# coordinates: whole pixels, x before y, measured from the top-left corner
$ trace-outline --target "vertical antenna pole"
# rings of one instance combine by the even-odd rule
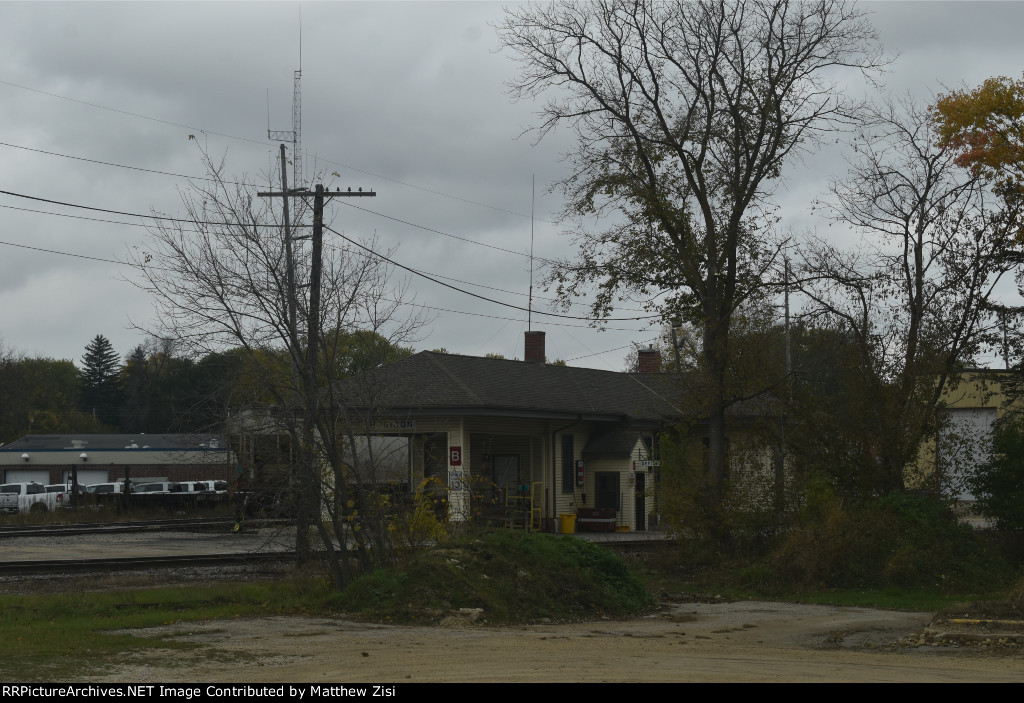
[[[293,187],[302,187],[303,183],[302,159],[301,124],[301,68],[294,74],[293,107]]]
[[[533,280],[534,256],[534,214],[535,192],[535,174],[532,174],[531,181],[531,235],[530,258],[530,280],[528,304],[528,331],[532,330],[532,302]]]
[[[294,160],[293,187],[301,187],[304,182],[302,168],[301,119],[301,81],[302,65],[301,4],[299,8],[299,70],[295,73],[293,99],[293,134],[294,138],[293,155]]]

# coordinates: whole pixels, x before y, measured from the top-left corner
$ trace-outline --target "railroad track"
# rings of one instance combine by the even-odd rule
[[[0,526],[0,539],[18,537],[80,535],[95,534],[138,533],[152,531],[197,531],[209,529],[234,529],[236,522],[234,518],[222,517],[214,518],[163,519],[109,523],[84,523],[57,525],[34,525]],[[280,524],[287,524],[287,520],[255,519],[247,519],[242,524],[245,529]]]
[[[70,559],[28,560],[0,563],[0,576],[51,573],[80,573],[100,571],[104,572],[172,568],[228,566],[233,565],[252,565],[269,562],[286,563],[296,560],[296,552],[284,552],[230,553],[213,554],[130,557],[107,557],[87,559]]]

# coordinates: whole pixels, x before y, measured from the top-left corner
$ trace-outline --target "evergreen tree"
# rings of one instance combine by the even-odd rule
[[[122,394],[118,376],[119,376],[120,356],[115,352],[109,340],[102,335],[97,335],[86,347],[82,362],[80,376],[83,410],[90,412],[103,423],[113,425],[117,423]]]

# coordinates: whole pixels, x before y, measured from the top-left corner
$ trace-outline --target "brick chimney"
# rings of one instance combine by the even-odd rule
[[[652,346],[638,350],[638,361],[637,368],[639,373],[657,373],[661,371],[661,362],[660,351]]]
[[[525,342],[524,361],[528,362],[545,363],[545,332],[541,331],[525,331]]]

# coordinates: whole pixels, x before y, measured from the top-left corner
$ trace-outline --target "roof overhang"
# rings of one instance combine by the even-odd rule
[[[434,406],[429,408],[420,407],[377,409],[372,412],[374,419],[395,419],[437,417],[499,417],[523,419],[611,423],[624,427],[654,429],[667,426],[675,423],[675,419],[663,418],[640,417],[622,413],[613,414],[559,410],[464,406]]]

